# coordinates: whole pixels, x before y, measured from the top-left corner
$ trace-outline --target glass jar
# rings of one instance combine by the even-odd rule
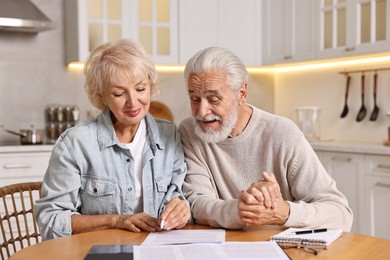
[[[308,141],[315,141],[320,139],[320,120],[319,122],[320,108],[318,107],[312,106],[309,106],[305,107],[298,107],[296,110],[297,118],[297,122],[299,127]]]

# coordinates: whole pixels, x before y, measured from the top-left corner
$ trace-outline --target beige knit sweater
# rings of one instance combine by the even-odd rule
[[[187,162],[188,170],[183,188],[184,193],[191,205],[192,214],[196,223],[205,224],[212,226],[234,229],[245,226],[239,219],[237,207],[237,199],[241,190],[245,190],[254,182],[262,178],[262,171],[273,172],[280,186],[283,198],[290,204],[290,215],[285,224],[286,227],[324,228],[338,228],[349,232],[352,224],[352,212],[344,195],[337,190],[335,181],[328,175],[312,148],[296,125],[288,119],[273,115],[252,106],[253,113],[247,127],[239,136],[227,139],[217,144],[208,144],[201,141],[194,132],[194,128],[191,118],[185,119],[179,126]]]

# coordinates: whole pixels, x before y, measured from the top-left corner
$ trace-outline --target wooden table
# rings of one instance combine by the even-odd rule
[[[148,232],[134,233],[123,230],[106,230],[86,233],[50,240],[31,246],[20,251],[11,256],[10,260],[27,259],[43,259],[68,260],[83,259],[87,254],[93,245],[133,244],[140,244],[147,236]],[[343,233],[343,235],[335,241],[325,250],[316,255],[306,252],[301,249],[286,249],[285,252],[293,259],[344,259],[390,259],[390,240],[387,240],[355,233]],[[264,226],[262,227],[248,226],[242,230],[226,230],[226,241],[267,241],[273,235],[282,231],[283,229],[277,226]],[[201,225],[188,225],[183,229],[210,229],[210,227]]]

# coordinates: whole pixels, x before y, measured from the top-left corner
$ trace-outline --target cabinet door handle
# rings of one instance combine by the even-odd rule
[[[380,164],[376,167],[379,169],[383,169],[390,170],[390,165],[384,165]]]
[[[354,51],[355,49],[355,47],[348,47],[345,49],[348,53],[350,51]]]
[[[378,182],[377,181],[376,186],[387,188],[390,188],[390,184]]]
[[[5,164],[3,167],[6,169],[13,169],[26,168],[30,168],[33,166],[30,164]]]
[[[332,156],[331,160],[336,161],[350,162],[352,159],[348,157],[335,157],[337,156],[333,157]]]

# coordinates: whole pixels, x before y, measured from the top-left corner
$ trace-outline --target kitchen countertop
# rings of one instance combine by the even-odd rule
[[[361,153],[367,154],[386,155],[390,155],[390,146],[386,146],[382,143],[378,142],[360,141],[331,140],[315,141],[310,142],[314,150],[321,151],[338,152]],[[45,144],[43,145],[10,145],[0,146],[0,153],[6,153],[29,152],[51,152],[54,145]]]
[[[0,146],[0,154],[3,153],[9,153],[28,152],[51,152],[53,147],[53,145],[48,145],[44,144],[42,145],[8,145]]]
[[[333,140],[328,141],[324,140],[325,141],[314,141],[310,142],[314,150],[319,151],[339,152],[358,153],[370,154],[381,155],[390,155],[390,146],[386,146],[381,142],[357,141]]]

